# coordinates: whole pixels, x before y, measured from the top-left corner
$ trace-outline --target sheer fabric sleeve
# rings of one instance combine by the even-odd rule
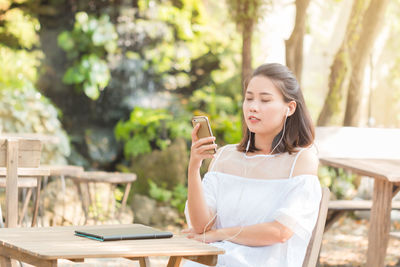
[[[217,210],[217,198],[218,184],[218,180],[215,173],[211,172],[207,172],[209,173],[206,173],[202,181],[203,192],[206,203],[209,208],[213,214],[215,214]],[[192,227],[190,220],[188,209],[187,201],[186,200],[185,213],[186,220],[190,229]]]
[[[272,218],[290,229],[303,240],[307,242],[310,238],[314,229],[319,211],[319,207],[322,193],[321,192],[321,186],[316,175],[302,175],[291,178],[296,180],[296,185],[291,188],[288,193],[286,199],[278,209]]]

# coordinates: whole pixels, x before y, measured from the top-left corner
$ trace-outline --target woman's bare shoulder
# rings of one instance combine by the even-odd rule
[[[229,153],[237,151],[236,146],[238,145],[234,144],[229,144],[218,148],[216,153],[209,166],[208,171],[213,171],[217,169],[218,169],[220,160],[219,160],[222,155],[222,158],[225,153]]]
[[[294,167],[293,174],[292,176],[305,175],[318,175],[318,169],[319,161],[316,150],[314,147],[309,147],[311,148],[306,148],[299,151],[300,155],[298,157]]]

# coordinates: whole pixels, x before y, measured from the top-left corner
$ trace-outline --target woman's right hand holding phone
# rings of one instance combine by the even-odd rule
[[[200,127],[200,124],[196,124],[193,130],[191,135],[192,139],[191,153],[190,154],[189,168],[195,168],[199,169],[201,166],[203,160],[209,158],[213,158],[215,154],[211,154],[207,151],[217,149],[217,144],[213,143],[215,141],[215,137],[213,136],[199,139],[197,134]]]

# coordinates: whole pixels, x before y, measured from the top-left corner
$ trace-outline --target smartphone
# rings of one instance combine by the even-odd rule
[[[204,138],[213,136],[209,121],[207,117],[205,116],[196,116],[192,118],[192,124],[194,128],[197,125],[195,124],[200,124],[200,127],[197,133],[198,138]],[[216,153],[216,149],[211,149],[213,150],[207,150],[207,153],[211,154],[215,154]],[[213,142],[208,143],[210,144],[214,144],[214,140]]]

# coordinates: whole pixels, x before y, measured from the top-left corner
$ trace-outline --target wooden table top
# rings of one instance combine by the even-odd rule
[[[390,182],[400,182],[400,159],[358,159],[336,158],[320,158],[321,164],[333,167],[339,168],[343,168],[351,171],[357,174],[386,180]]]
[[[96,226],[74,226],[52,227],[26,228],[4,228],[0,229],[0,247],[7,247],[45,260],[58,259],[106,258],[113,257],[139,257],[162,256],[189,256],[212,255],[223,254],[225,250],[178,235],[171,238],[158,239],[136,240],[110,241],[102,242],[74,235],[74,231],[78,229],[82,230],[88,227],[105,227],[103,224]],[[107,225],[107,227],[118,227],[122,225]]]

